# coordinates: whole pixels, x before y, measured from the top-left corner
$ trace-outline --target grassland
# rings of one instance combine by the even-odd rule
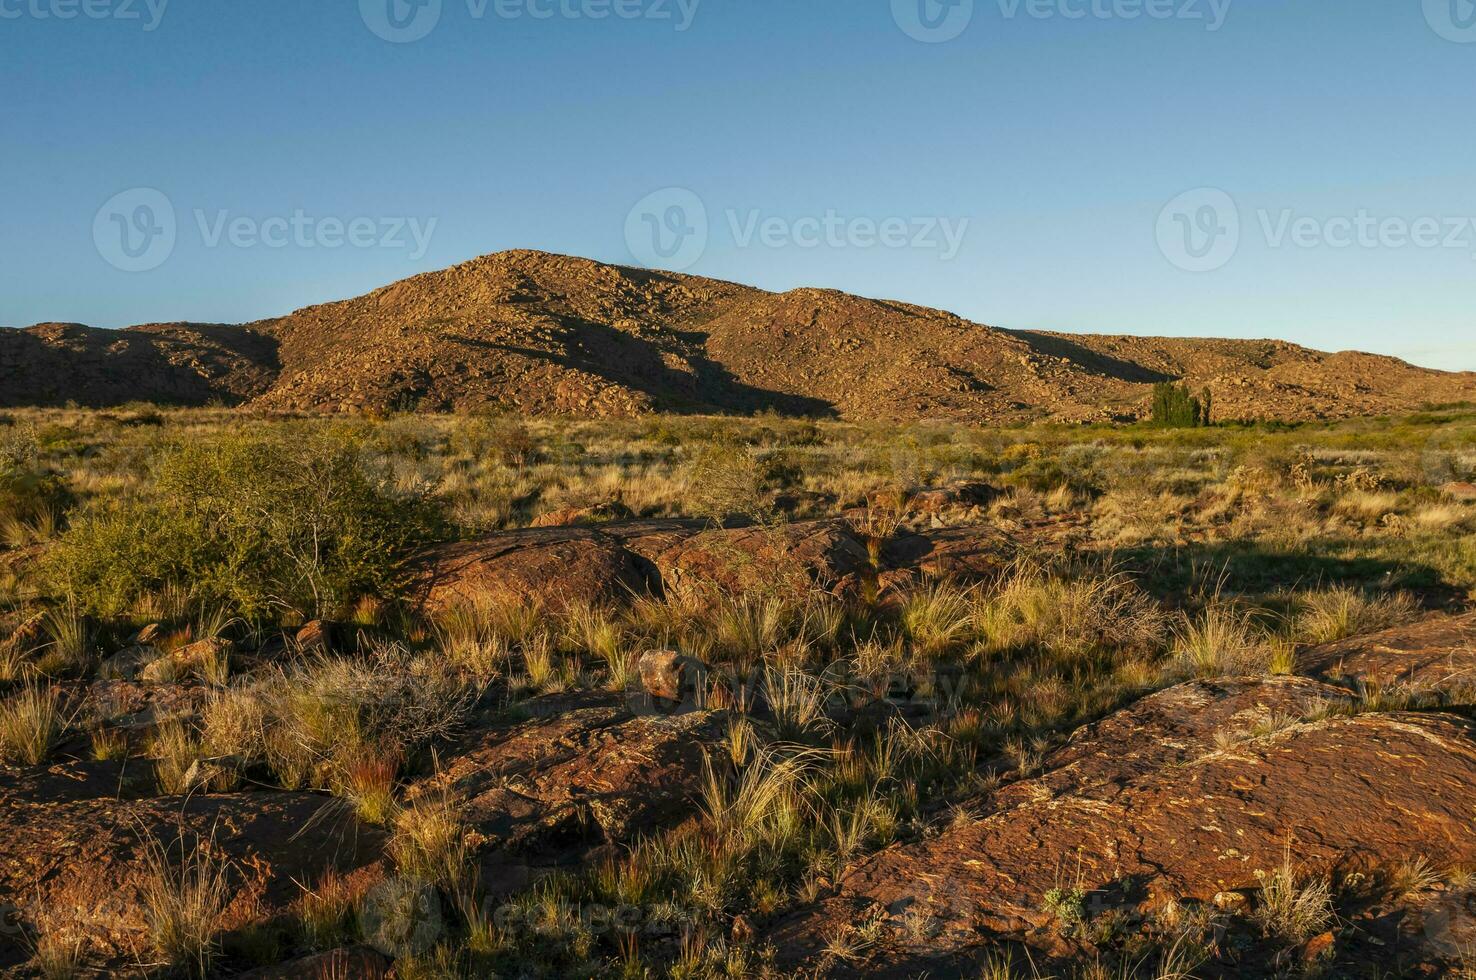
[[[892,843],[935,836],[1000,785],[1030,775],[1078,727],[1186,678],[1291,674],[1298,651],[1476,601],[1476,505],[1451,487],[1476,478],[1476,409],[1454,405],[1403,418],[1172,430],[1141,426],[873,426],[763,418],[658,417],[602,422],[423,416],[311,418],[136,406],[116,411],[22,410],[0,417],[0,639],[0,758],[12,774],[78,758],[150,771],[157,798],[270,790],[335,799],[384,838],[383,861],[395,877],[432,886],[447,909],[435,942],[398,957],[398,976],[708,976],[783,975],[763,927],[824,894],[853,862]],[[596,861],[542,876],[492,903],[473,856],[478,837],[455,795],[422,792],[457,740],[490,724],[528,718],[539,699],[630,691],[644,651],[672,648],[713,670],[705,706],[725,711],[722,737],[698,782],[691,818],[623,840]],[[412,600],[419,548],[527,527],[544,513],[618,507],[638,518],[695,518],[767,528],[838,516],[876,546],[909,529],[980,525],[1018,543],[997,573],[968,580],[924,576],[888,592],[795,591],[770,578],[747,589],[548,608],[504,599],[427,613]],[[303,883],[288,920],[247,930],[228,923],[227,867],[161,845],[143,871],[144,951],[125,954],[29,926],[21,970],[66,977],[92,967],[222,975],[358,942],[366,933],[363,889],[335,875]],[[1104,934],[1097,957],[1051,971],[1081,977],[1218,975],[1209,922],[1183,915],[1130,941]],[[153,682],[201,690],[198,712],[128,732],[84,720],[88,686],[121,670],[119,653],[144,648],[168,655],[145,666]],[[1290,865],[1235,927],[1278,949],[1296,947],[1331,922],[1337,898],[1328,882],[1300,882]],[[989,503],[923,514],[913,504],[915,490],[965,480],[995,487]],[[899,723],[864,720],[858,707],[900,683],[936,709]],[[1064,921],[1085,916],[1069,881],[1050,899]],[[843,965],[864,953],[865,930],[838,941],[830,960]],[[312,645],[298,631],[312,621],[355,640]],[[764,709],[751,711],[736,678],[757,678]],[[608,926],[609,910],[638,909],[641,928]]]

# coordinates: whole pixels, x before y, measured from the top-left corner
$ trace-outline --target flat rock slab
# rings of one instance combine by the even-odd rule
[[[18,768],[0,768],[0,813],[10,807],[38,803],[63,803],[110,798],[129,798],[154,795],[155,783],[153,764],[148,760],[132,759],[116,761],[65,761],[45,766]],[[0,841],[0,851],[5,847]]]
[[[1340,718],[1301,724],[1131,778],[1109,797],[1091,793],[1044,797],[946,831],[936,839],[888,849],[857,865],[843,879],[837,894],[781,923],[768,937],[792,964],[824,965],[827,941],[869,918],[882,919],[882,937],[863,962],[843,967],[860,975],[903,976],[934,969],[937,976],[956,975],[955,965],[1001,939],[1021,939],[1055,921],[1042,907],[1047,890],[1074,880],[1106,906],[1159,907],[1171,900],[1211,901],[1216,893],[1257,888],[1256,872],[1279,867],[1288,846],[1307,874],[1385,867],[1436,854],[1444,864],[1470,864],[1476,857],[1471,821],[1476,809],[1476,725],[1449,715],[1391,714]]]
[[[618,603],[648,591],[652,582],[642,562],[615,538],[598,530],[579,528],[551,528],[509,532],[432,548],[421,556],[422,579],[419,587],[426,607],[433,612],[462,604],[488,601],[537,603],[554,612],[572,605]]]
[[[10,792],[0,804],[0,903],[16,907],[25,926],[46,933],[87,935],[93,953],[134,960],[149,953],[142,890],[161,854],[177,867],[181,858],[206,854],[226,865],[232,898],[221,926],[228,931],[285,912],[302,893],[298,883],[316,881],[326,869],[359,869],[377,859],[382,841],[378,832],[360,827],[342,806],[325,797],[302,793],[270,792],[130,802],[107,798],[52,800],[44,780],[29,799]]]
[[[1316,677],[1353,681],[1384,686],[1403,685],[1434,689],[1476,685],[1476,612],[1458,616],[1436,616],[1416,623],[1308,649],[1298,656],[1297,672]]]
[[[708,530],[682,540],[652,558],[668,593],[695,595],[728,594],[771,590],[788,596],[815,588],[830,590],[846,578],[871,568],[871,560],[865,545],[847,522],[837,520],[797,523],[772,527]]]
[[[1248,738],[1253,727],[1270,719],[1298,719],[1322,706],[1348,703],[1351,699],[1347,691],[1311,679],[1292,677],[1259,677],[1191,681],[1148,696],[1074,733],[1069,742],[1046,758],[1043,775],[1004,786],[989,802],[993,811],[1070,795],[1108,800],[1136,778],[1168,767],[1189,764],[1216,750],[1216,741],[1229,737]]]
[[[727,715],[720,712],[693,712],[672,717],[634,714],[621,695],[588,694],[537,699],[529,708],[532,719],[477,732],[450,750],[443,771],[410,787],[409,798],[449,796],[463,804],[463,816],[476,835],[481,857],[496,864],[538,867],[567,864],[594,847],[623,843],[692,815],[704,784],[708,754],[726,735]]]

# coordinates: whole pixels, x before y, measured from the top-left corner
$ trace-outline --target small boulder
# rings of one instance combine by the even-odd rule
[[[926,515],[935,515],[950,509],[986,506],[1000,495],[1000,491],[986,483],[964,480],[957,480],[943,486],[916,489],[909,494],[909,507],[916,512]]]
[[[707,760],[727,736],[728,716],[722,712],[633,712],[618,694],[585,692],[536,698],[520,707],[527,720],[472,731],[446,750],[440,771],[407,787],[407,800],[453,798],[465,802],[460,815],[479,843],[474,858],[483,868],[483,885],[492,891],[525,882],[541,868],[575,866],[592,847],[625,845],[660,828],[676,824],[695,813],[703,791]]]
[[[873,570],[868,549],[844,521],[813,521],[780,526],[709,530],[680,540],[653,558],[668,592],[700,598],[750,592],[776,592],[797,595],[816,587],[829,591],[850,578]]]
[[[307,623],[298,630],[295,636],[295,643],[300,650],[306,652],[312,651],[321,652],[331,651],[334,647],[337,633],[334,624],[321,620],[314,620]]]
[[[19,625],[4,641],[0,641],[0,649],[11,649],[23,652],[31,652],[42,644],[45,633],[45,613],[36,613],[22,621]]]
[[[648,579],[642,562],[612,537],[598,531],[581,528],[552,528],[495,534],[474,540],[431,548],[421,556],[421,593],[428,610],[435,612],[461,604],[488,602],[513,602],[535,604],[555,613],[571,605],[619,603],[647,591]]]
[[[149,646],[157,645],[164,635],[163,627],[158,623],[151,623],[139,630],[132,639],[131,644]]]
[[[208,674],[213,664],[231,655],[235,646],[228,640],[217,638],[208,638],[183,647],[146,665],[139,673],[139,679],[147,683],[172,683],[189,676],[202,677]]]
[[[101,680],[118,680],[131,681],[140,679],[146,668],[165,657],[163,652],[152,646],[135,645],[118,652],[104,661],[99,668],[97,677]]]
[[[1248,898],[1245,893],[1238,891],[1220,891],[1213,897],[1213,904],[1223,911],[1239,913],[1248,906]]]
[[[708,669],[702,661],[670,650],[661,650],[644,653],[639,662],[639,673],[644,693],[661,701],[689,703],[694,707],[701,707],[705,700]]]

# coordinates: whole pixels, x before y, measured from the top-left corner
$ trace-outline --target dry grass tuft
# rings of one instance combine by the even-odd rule
[[[163,845],[154,842],[147,852],[148,870],[142,884],[142,910],[153,948],[170,967],[196,977],[206,977],[219,951],[218,934],[222,917],[232,897],[229,869],[223,860],[215,856],[213,844],[188,847],[180,840],[181,861],[172,863]]]
[[[1210,677],[1271,674],[1274,667],[1288,667],[1286,647],[1258,625],[1253,616],[1234,603],[1216,596],[1211,599],[1198,617],[1184,617],[1174,636],[1174,652],[1177,660],[1191,676]]]
[[[1288,850],[1282,865],[1269,873],[1257,872],[1261,882],[1260,902],[1256,914],[1266,932],[1291,943],[1300,943],[1327,930],[1335,920],[1331,883],[1325,879],[1304,880],[1297,872]]]
[[[57,691],[31,687],[0,704],[0,761],[26,765],[40,765],[49,758],[66,726],[60,705],[60,698]]]
[[[1294,625],[1298,638],[1310,644],[1328,643],[1410,622],[1421,614],[1417,603],[1408,593],[1390,593],[1372,596],[1360,590],[1344,585],[1299,596],[1299,607]]]

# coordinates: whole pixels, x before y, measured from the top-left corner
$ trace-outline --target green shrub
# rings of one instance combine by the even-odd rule
[[[404,561],[412,547],[434,535],[439,522],[425,501],[393,493],[365,469],[353,447],[324,439],[251,436],[226,438],[167,450],[154,468],[152,484],[145,496],[90,508],[74,521],[43,564],[43,578],[54,593],[72,600],[81,610],[115,616],[162,588],[184,589],[196,606],[220,608],[257,620],[273,608],[288,608],[320,616],[334,616],[365,595],[392,598],[402,583]]]
[[[33,432],[21,428],[0,433],[0,526],[42,521],[55,522],[72,502],[72,496],[64,480],[42,462],[40,447]]]
[[[1186,385],[1164,382],[1155,385],[1153,390],[1152,417],[1153,424],[1173,428],[1192,428],[1210,425],[1212,416],[1212,395],[1208,388],[1204,389],[1200,397],[1194,397]]]

